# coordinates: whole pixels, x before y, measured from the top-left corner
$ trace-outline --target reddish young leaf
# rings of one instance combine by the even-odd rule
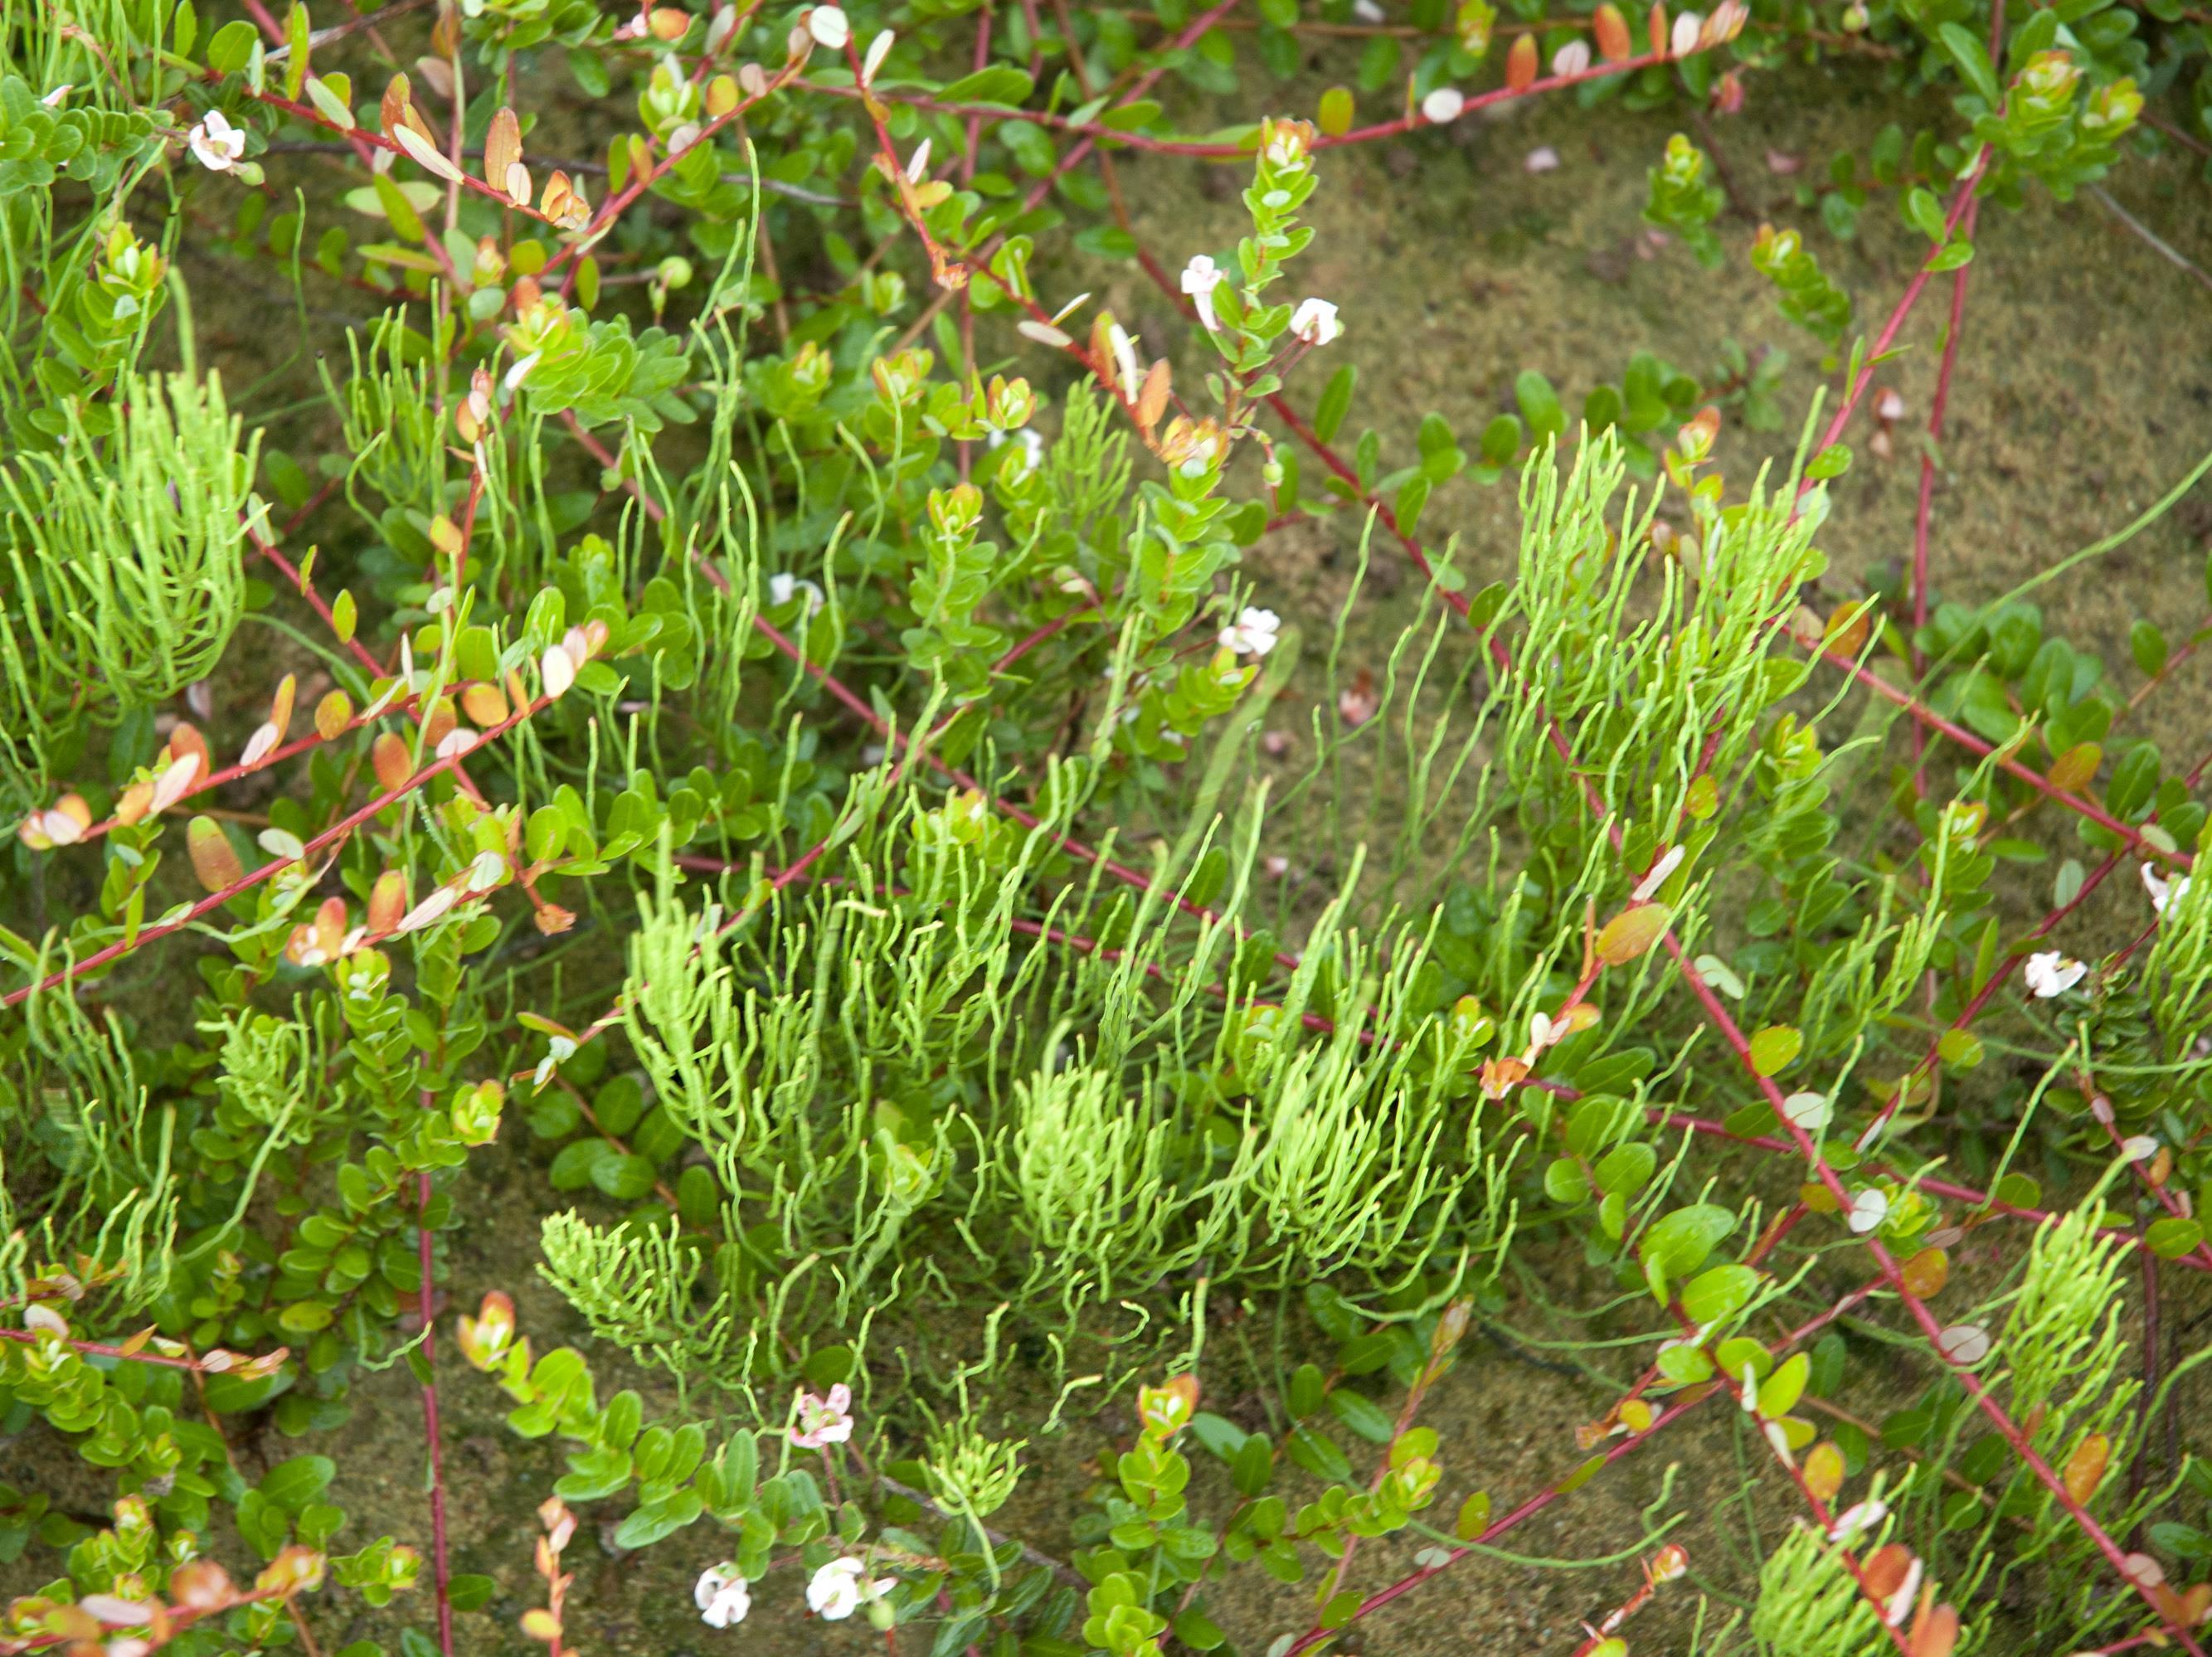
[[[396,733],[388,731],[378,735],[372,747],[372,766],[380,785],[388,792],[405,784],[413,771],[412,757],[409,744]]]
[[[1632,46],[1629,28],[1620,9],[1608,0],[1596,9],[1593,21],[1597,46],[1602,56],[1607,62],[1619,63],[1632,56]]]
[[[1524,89],[1536,79],[1539,64],[1539,50],[1534,34],[1523,34],[1516,39],[1508,56],[1505,82],[1508,91],[1517,92]]]
[[[2084,1439],[2069,1457],[2063,1470],[2063,1484],[2069,1496],[2077,1503],[2086,1504],[2094,1494],[2103,1478],[2109,1460],[2110,1440],[2104,1433],[2093,1433]]]
[[[1909,1657],[1951,1657],[1960,1633],[1960,1618],[1954,1608],[1948,1604],[1930,1606],[1924,1601],[1906,1642]]]
[[[234,885],[244,877],[244,870],[238,856],[221,827],[214,819],[203,816],[191,818],[187,829],[188,851],[195,874],[206,891],[213,895]]]

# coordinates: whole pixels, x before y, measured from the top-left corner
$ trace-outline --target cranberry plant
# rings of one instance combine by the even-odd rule
[[[1671,1471],[1639,1525],[1586,1537],[1587,1621],[1561,1648],[1790,1654],[2204,1648],[2212,1469],[2190,1417],[2212,1185],[2212,926],[2200,759],[2163,754],[2138,712],[2197,650],[2146,620],[2108,663],[2033,596],[2176,507],[2209,468],[2015,592],[1936,593],[1929,523],[1984,209],[2033,214],[2212,131],[2206,19],[2170,0],[1618,7],[1370,0],[602,8],[575,0],[88,3],[10,13],[0,76],[1,519],[0,1418],[33,1478],[0,1488],[1,1653],[588,1651],[598,1639],[587,1553],[681,1578],[687,1642],[750,1622],[863,1619],[893,1654],[1319,1653],[1503,1560],[1531,1517],[1695,1432],[1733,1435],[1756,1558],[1693,1551]],[[1510,409],[1466,433],[1358,379],[1361,297],[1306,280],[1335,155],[1547,98],[1660,113],[1643,219],[1688,259],[1757,270],[1818,368],[1717,341],[1708,380],[1646,349],[1521,368]],[[1572,1297],[1589,1419],[1527,1490],[1424,1418],[1480,1332],[1510,1345]],[[1874,124],[1778,224],[1736,222],[1712,124],[1808,59],[1937,124]],[[451,1410],[462,1389],[563,1456],[525,1558],[459,1570]],[[1907,348],[1936,356],[1911,558],[1862,571],[1829,556],[1856,448],[1897,441],[1882,365]],[[335,1450],[403,1367],[421,1415],[420,1511],[363,1534]],[[1233,170],[1243,222],[1231,245],[1146,246],[1127,210],[1155,167]],[[1917,240],[1900,293],[1850,292],[1832,254],[1885,197]],[[1280,534],[1318,523],[1357,557],[1334,613],[1296,613]],[[1146,339],[1081,286],[1098,271],[1156,287],[1171,337]],[[530,1263],[487,1283],[456,1244],[521,1229]],[[1510,546],[1456,522],[1474,487],[1514,492]],[[531,1299],[564,1308],[579,1344],[540,1350],[522,1326]],[[1796,424],[1795,452],[1763,467],[1754,435]],[[236,288],[291,301],[241,329]],[[2124,938],[2085,905],[2123,890]]]

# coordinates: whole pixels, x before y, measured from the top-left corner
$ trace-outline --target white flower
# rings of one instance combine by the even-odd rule
[[[863,62],[861,81],[863,86],[872,83],[895,43],[895,33],[886,28],[878,33],[871,43]]]
[[[43,96],[40,100],[43,106],[49,108],[58,108],[64,103],[68,95],[73,88],[73,83],[63,83]]]
[[[732,1563],[726,1562],[702,1572],[695,1587],[695,1601],[704,1622],[714,1628],[726,1628],[743,1621],[750,1609],[750,1586]]]
[[[1265,157],[1271,166],[1285,172],[1302,172],[1310,160],[1306,139],[1297,129],[1285,123],[1277,128],[1266,148]]]
[[[543,352],[533,351],[518,360],[508,370],[503,379],[503,390],[510,395],[520,387],[539,361]]]
[[[1291,331],[1297,338],[1311,345],[1322,345],[1332,342],[1340,335],[1342,329],[1338,319],[1338,308],[1334,303],[1310,296],[1298,306],[1291,319]]]
[[[814,7],[807,15],[806,23],[809,33],[817,43],[833,51],[843,51],[850,38],[849,21],[844,11],[836,4]]]
[[[1688,55],[1697,48],[1702,25],[1702,18],[1696,12],[1684,12],[1675,18],[1672,28],[1670,43],[1672,56],[1678,58]]]
[[[769,588],[771,604],[780,606],[787,604],[802,592],[806,596],[806,615],[810,617],[821,610],[826,604],[826,598],[822,587],[811,579],[796,576],[787,572],[779,572],[769,576]]]
[[[866,1579],[864,1561],[842,1557],[827,1563],[814,1573],[805,1590],[810,1611],[827,1620],[843,1620],[864,1603],[878,1598],[896,1586],[893,1578]]]
[[[508,866],[505,856],[497,851],[487,850],[478,853],[470,865],[465,883],[471,894],[480,894],[492,889],[505,878]]]
[[[2158,1140],[2148,1135],[2136,1135],[2124,1139],[2120,1147],[2122,1153],[2133,1162],[2145,1162],[2155,1157],[2159,1149]]]
[[[2038,998],[2053,998],[2073,988],[2088,971],[2086,963],[2068,957],[2056,950],[2030,955],[2024,967],[2024,978],[2029,988]]]
[[[232,126],[220,110],[210,110],[203,121],[191,128],[186,136],[189,147],[197,159],[211,171],[226,172],[245,155],[246,134]]]
[[[791,1442],[797,1448],[819,1448],[830,1444],[849,1441],[854,1423],[850,1411],[851,1391],[847,1384],[832,1385],[826,1398],[801,1391],[797,1400],[797,1421],[790,1429]]]
[[[1558,169],[1562,162],[1556,149],[1546,144],[1530,150],[1524,159],[1524,170],[1531,173],[1540,173]]]
[[[27,1329],[50,1332],[65,1338],[69,1336],[69,1326],[61,1314],[46,1306],[34,1302],[24,1308],[23,1320]]]
[[[243,751],[239,763],[243,768],[251,768],[261,762],[277,744],[280,734],[275,724],[264,722],[255,729]]]
[[[1869,1498],[1856,1504],[1837,1517],[1830,1528],[1829,1534],[1832,1540],[1847,1543],[1881,1523],[1888,1513],[1887,1504],[1879,1498]]]
[[[2176,877],[2170,882],[2148,863],[2141,865],[2142,877],[2155,913],[2164,914],[2170,902],[2177,901],[2185,896],[2190,889],[2191,877],[2185,875]]]
[[[542,1088],[554,1075],[559,1065],[576,1052],[578,1044],[569,1037],[556,1035],[550,1037],[548,1053],[539,1063],[533,1074],[533,1085]]]
[[[1755,1416],[1758,1412],[1758,1399],[1759,1385],[1755,1368],[1747,1361],[1744,1365],[1738,1390],[1739,1404],[1743,1411]]]
[[[1181,291],[1191,297],[1201,324],[1210,332],[1218,326],[1212,295],[1226,276],[1210,256],[1202,253],[1192,256],[1181,275]]]
[[[1443,87],[1432,91],[1424,99],[1420,107],[1421,115],[1430,122],[1441,124],[1455,121],[1465,109],[1464,95],[1456,88]]]
[[[926,175],[933,142],[926,137],[915,151],[905,170],[905,177],[909,183],[920,183]]]
[[[1869,1187],[1857,1192],[1852,1199],[1848,1217],[1848,1226],[1853,1233],[1863,1235],[1875,1231],[1882,1223],[1888,1213],[1889,1203],[1886,1194],[1877,1188]]]
[[[1181,476],[1191,478],[1201,477],[1214,463],[1221,451],[1221,440],[1218,435],[1200,433],[1192,439],[1188,453],[1176,468]]]
[[[453,758],[469,752],[479,742],[477,733],[465,727],[458,725],[440,740],[435,750],[436,757],[442,759]]]
[[[1266,656],[1276,646],[1281,618],[1272,610],[1248,607],[1241,611],[1234,624],[1223,629],[1218,636],[1218,646],[1239,655]]]
[[[1552,61],[1553,74],[1559,76],[1574,76],[1585,73],[1590,66],[1591,54],[1589,43],[1577,39],[1563,46],[1556,52]]]
[[[1016,442],[1020,451],[1019,463],[1008,462],[1007,470],[1009,476],[1020,476],[1035,469],[1042,463],[1046,450],[1045,440],[1035,429],[1023,428],[1011,434],[1011,440]],[[1009,433],[994,429],[988,434],[987,447],[996,450],[1010,440]]]

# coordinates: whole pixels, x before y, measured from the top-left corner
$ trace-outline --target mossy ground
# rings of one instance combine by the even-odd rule
[[[1360,365],[1352,426],[1378,424],[1387,453],[1408,453],[1420,415],[1435,409],[1469,435],[1510,403],[1520,368],[1548,373],[1570,406],[1642,349],[1712,379],[1721,340],[1793,354],[1781,395],[1793,428],[1768,437],[1729,421],[1720,454],[1732,481],[1785,449],[1814,388],[1834,384],[1739,254],[1717,272],[1644,235],[1643,173],[1672,130],[1663,114],[1580,113],[1556,100],[1500,120],[1468,119],[1449,135],[1328,155],[1311,209],[1319,234],[1294,281],[1343,305],[1347,332],[1293,389],[1308,404],[1335,360]],[[2203,349],[2210,295],[2087,199],[2061,207],[2039,197],[2025,213],[1984,215],[1936,498],[1930,563],[1939,594],[1984,603],[2134,518],[2212,446],[2212,356]],[[1733,1495],[1747,1479],[1777,1482],[1732,1411],[1714,1406],[1522,1527],[1511,1542],[1524,1555],[1576,1560],[1626,1549],[1672,1469],[1672,1500],[1716,1622],[1746,1589],[1765,1531]],[[568,1649],[607,1657],[684,1657],[740,1648],[795,1657],[874,1648],[866,1629],[801,1618],[796,1580],[780,1575],[741,1633],[708,1630],[690,1610],[690,1580],[720,1551],[702,1527],[633,1558],[615,1556],[595,1508],[576,1540]],[[1614,1391],[1480,1334],[1424,1415],[1443,1437],[1440,1516],[1479,1487],[1503,1510],[1581,1460],[1573,1429],[1604,1411]],[[500,1593],[487,1614],[464,1618],[464,1652],[524,1650],[513,1620],[538,1593],[529,1564],[534,1508],[562,1468],[558,1449],[507,1432],[499,1397],[444,1344],[440,1355],[453,1567],[494,1575]],[[1372,1654],[1565,1652],[1637,1580],[1632,1563],[1564,1572],[1498,1560],[1468,1562],[1348,1635],[1340,1649]],[[2178,644],[2201,622],[2212,493],[2201,491],[2130,543],[2038,593],[2050,629],[2099,652],[2124,686],[2130,623],[2148,616]],[[1755,80],[1751,109],[1715,132],[1742,207],[1719,228],[1738,251],[1761,215],[1803,222],[1771,158],[1801,157],[1810,173],[1893,112],[1863,70]],[[1823,536],[1840,598],[1873,564],[1910,557],[1919,450],[1947,290],[1928,297],[1880,378],[1905,400],[1892,457],[1871,453],[1863,419],[1850,435],[1859,455]],[[474,1158],[451,1253],[453,1306],[507,1287],[540,1347],[581,1337],[574,1317],[534,1276],[537,1219],[554,1201],[518,1124],[504,1156]],[[403,1367],[362,1380],[352,1423],[317,1448],[335,1457],[351,1546],[386,1533],[428,1546],[420,1397]],[[1188,162],[1127,157],[1119,165],[1138,234],[1169,268],[1236,239],[1237,175]],[[1285,527],[1247,557],[1261,601],[1322,634],[1349,581],[1357,529],[1346,518]],[[1040,1444],[1004,1526],[1060,1554],[1091,1457],[1120,1424],[1097,1421]],[[2187,157],[2130,161],[2112,185],[2116,200],[2185,256],[2212,266],[2212,224]],[[1814,242],[1870,328],[1902,290],[1923,246],[1878,203],[1856,243]],[[1462,542],[1461,563],[1479,584],[1508,570],[1516,531],[1512,490],[1459,483],[1430,504],[1425,531]],[[1390,547],[1382,545],[1348,635],[1346,666],[1379,659],[1425,601]],[[1239,1579],[1212,1601],[1247,1652],[1310,1620],[1304,1594]],[[2174,762],[2189,763],[2209,741],[2205,676],[2184,669],[2140,716]],[[1139,272],[1055,270],[1070,292],[1086,282],[1157,347],[1182,330]],[[325,1652],[363,1636],[393,1642],[397,1619],[335,1593],[314,1599],[312,1624]],[[201,287],[203,353],[254,345],[268,297],[235,288],[236,315]],[[47,1435],[0,1445],[0,1478],[35,1488],[75,1468]],[[1687,1649],[1697,1598],[1682,1591],[1631,1629],[1638,1654]],[[1610,1289],[1558,1247],[1531,1256],[1562,1303],[1598,1305]],[[2080,942],[2083,953],[2142,912],[2132,882],[2116,880]],[[1371,1588],[1406,1567],[1413,1544],[1364,1548],[1353,1581]],[[1295,737],[1280,765],[1294,768],[1316,679],[1304,672],[1276,724]],[[1635,1314],[1564,1330],[1517,1308],[1508,1314],[1541,1338],[1621,1332]],[[630,1379],[662,1406],[669,1392],[586,1342],[605,1389]],[[2203,1309],[2198,1278],[2168,1274],[2169,1328]],[[45,1575],[31,1560],[0,1570],[0,1591],[21,1592]],[[250,1472],[297,1448],[271,1436],[244,1449]],[[1255,1398],[1216,1395],[1211,1404],[1261,1424]],[[1218,1387],[1248,1387],[1217,1333]],[[1297,861],[1301,836],[1289,823],[1270,850]],[[1758,1506],[1770,1528],[1792,1505],[1780,1491]],[[1979,1277],[1996,1271],[1995,1249],[1961,1264]],[[427,1591],[404,1606],[416,1626],[428,1625]],[[1532,173],[1525,159],[1545,146],[1558,167]],[[335,331],[310,290],[311,329]]]

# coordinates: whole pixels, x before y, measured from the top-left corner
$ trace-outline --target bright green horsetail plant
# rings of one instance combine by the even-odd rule
[[[14,798],[33,793],[58,741],[82,731],[82,720],[109,723],[125,712],[146,709],[204,677],[227,647],[244,611],[244,551],[252,537],[266,534],[265,508],[252,495],[258,440],[241,442],[242,421],[226,408],[220,384],[170,376],[127,380],[117,389],[119,418],[96,461],[94,432],[74,416],[52,453],[21,452],[0,474],[0,519],[4,519],[9,592],[0,614],[0,789]]]

